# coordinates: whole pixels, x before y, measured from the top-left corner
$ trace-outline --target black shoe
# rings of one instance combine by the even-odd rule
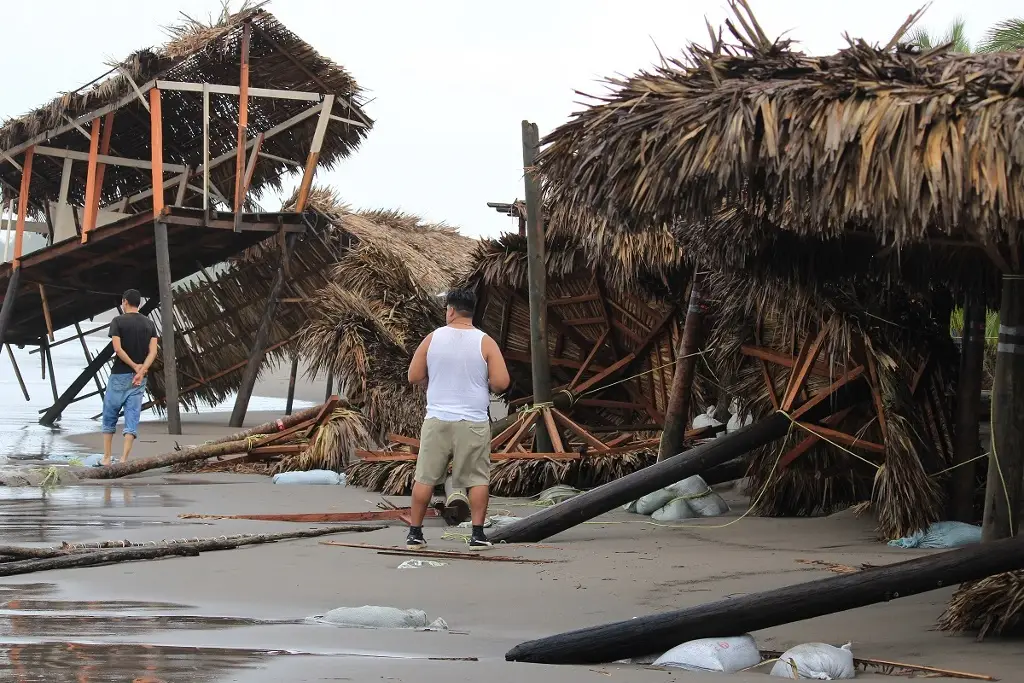
[[[423,535],[421,528],[410,528],[406,541],[407,549],[413,550],[417,550],[425,548],[427,544]]]
[[[469,542],[469,546],[470,550],[484,550],[492,547],[492,544],[482,532],[478,534],[473,534]]]

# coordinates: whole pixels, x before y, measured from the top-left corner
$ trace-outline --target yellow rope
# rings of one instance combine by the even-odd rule
[[[1007,506],[1007,512],[1010,536],[1015,536],[1014,525],[1014,512],[1005,478],[1000,463],[996,447],[996,441],[994,425],[994,408],[997,394],[995,386],[993,386],[990,403],[990,422],[992,454],[992,459],[995,464],[1000,480]]]

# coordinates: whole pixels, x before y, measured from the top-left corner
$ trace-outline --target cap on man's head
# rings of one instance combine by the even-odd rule
[[[123,299],[128,305],[136,308],[140,306],[141,302],[141,293],[136,289],[127,289],[123,295]]]

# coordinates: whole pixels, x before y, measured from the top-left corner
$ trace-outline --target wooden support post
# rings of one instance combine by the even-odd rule
[[[55,341],[53,325],[44,285],[39,282],[38,287],[39,293],[49,340],[51,342]]]
[[[324,100],[324,104],[320,114],[303,174],[300,184],[296,203],[295,212],[301,214],[305,209],[326,131],[329,122],[334,100],[334,95],[327,95]]]
[[[209,128],[210,112],[210,94],[208,84],[204,83],[202,92],[203,104],[203,177],[203,208],[205,217],[209,215],[210,203],[209,199],[210,193],[210,132]]]
[[[92,195],[87,198],[88,203],[92,208],[90,215],[90,221],[84,227],[83,233],[94,230],[97,224],[99,207],[104,179],[106,164],[98,161],[96,168],[95,182]],[[103,124],[102,134],[99,147],[99,155],[104,156],[109,155],[114,118],[114,111],[106,115]]]
[[[41,342],[43,353],[48,371],[54,403],[58,400],[59,394],[57,388],[51,352],[47,341],[44,337]]]
[[[11,362],[17,379],[26,401],[30,401],[31,400],[24,380],[17,362],[12,350],[10,344],[5,344],[9,358]]]
[[[658,461],[662,461],[682,451],[683,443],[690,410],[692,384],[695,372],[698,353],[703,342],[704,295],[703,290],[705,275],[695,270],[691,281],[689,302],[672,381],[659,450]]]
[[[994,543],[977,545],[856,572],[760,592],[731,597],[705,604],[609,624],[595,626],[520,644],[506,654],[506,660],[545,664],[594,664],[661,653],[683,642],[697,639],[730,637],[926,592],[1024,567],[1024,537]]]
[[[7,337],[7,331],[13,311],[20,283],[21,275],[21,269],[15,266],[10,273],[7,290],[0,308],[0,343],[6,342]]]
[[[1003,277],[997,357],[992,397],[991,444],[985,502],[983,528],[983,541],[992,541],[1017,534],[1020,521],[1022,480],[1024,476],[1024,280],[1017,274]]]
[[[333,371],[329,370],[327,375],[326,384],[325,403],[329,401],[333,394],[334,380]]]
[[[252,24],[247,19],[244,23],[240,51],[240,64],[241,62],[239,101],[238,140],[236,162],[234,208],[235,213],[242,212],[245,158],[248,118],[249,60],[249,52]]]
[[[974,459],[979,455],[979,419],[985,347],[985,326],[986,314],[984,297],[976,293],[968,293],[964,299],[961,361],[957,393],[954,435],[955,445],[953,456],[955,469],[951,473],[949,491],[949,519],[974,524],[975,463]]]
[[[164,209],[163,166],[162,110],[161,105],[161,94],[158,88],[152,88],[149,92],[150,101],[151,129],[151,173],[154,189],[153,200],[153,212],[155,221],[159,219]]]
[[[169,434],[181,434],[181,427],[175,342],[174,337],[174,316],[171,267],[170,261],[167,224],[157,220],[154,225],[161,318],[161,348],[164,376],[165,404]]]
[[[551,379],[547,339],[546,268],[543,216],[541,194],[535,168],[535,160],[539,150],[539,134],[537,125],[524,120],[522,124],[522,137],[527,227],[527,237],[532,381],[534,400],[535,405],[551,402]],[[537,429],[534,452],[553,452],[550,438],[545,430]]]
[[[18,209],[12,269],[19,269],[23,250],[23,237],[27,213],[30,188],[30,182],[33,163],[34,147],[26,149],[18,200]],[[6,326],[0,326],[1,331]]]
[[[291,367],[289,377],[289,383],[286,404],[285,415],[292,415],[295,390],[299,359],[297,351],[293,348],[292,352]]]
[[[98,352],[89,364],[83,371],[60,396],[57,400],[40,418],[39,423],[46,426],[52,426],[60,417],[64,409],[73,402],[84,387],[106,364],[115,354],[112,344],[108,343],[102,350]],[[155,309],[158,304],[159,300],[154,297],[147,300],[140,310],[140,314],[147,315]]]
[[[100,125],[101,121],[99,116],[92,121],[87,172],[84,213],[82,223],[82,233],[81,240],[83,244],[87,242],[90,229],[93,224],[98,206],[92,200],[97,197],[96,188],[97,170],[100,136]]]
[[[284,283],[286,264],[295,241],[296,235],[292,233],[287,236],[286,248],[282,254],[279,265],[269,292],[267,301],[244,370],[228,426],[240,428],[244,421],[248,405],[264,356],[280,294]]]
[[[786,415],[776,412],[759,421],[614,481],[590,490],[558,505],[540,511],[495,531],[491,539],[496,542],[538,542],[664,487],[727,462],[749,451],[767,444],[786,435],[791,428],[791,421]],[[855,386],[844,386],[830,401],[821,403],[807,415],[806,420],[815,420],[842,409],[870,394],[861,383]]]
[[[5,248],[3,261],[5,264],[8,260],[11,246],[12,246],[11,242],[12,226],[15,220],[15,215],[14,210],[15,206],[14,199],[11,199],[8,204],[6,221],[5,240]],[[0,224],[3,224],[3,218],[0,216]]]
[[[77,335],[77,337],[81,343],[87,366],[92,363],[93,358],[91,353],[85,340],[85,335],[82,331],[80,325],[77,321],[74,325]],[[104,393],[104,388],[101,383],[98,375],[94,373],[93,377],[98,393],[102,396]]]

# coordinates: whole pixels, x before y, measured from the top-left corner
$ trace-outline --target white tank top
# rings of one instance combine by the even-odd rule
[[[426,417],[449,422],[462,421],[487,422],[490,397],[487,362],[483,358],[482,343],[485,333],[477,329],[459,329],[445,326],[434,331],[427,352],[427,366],[428,376]]]

